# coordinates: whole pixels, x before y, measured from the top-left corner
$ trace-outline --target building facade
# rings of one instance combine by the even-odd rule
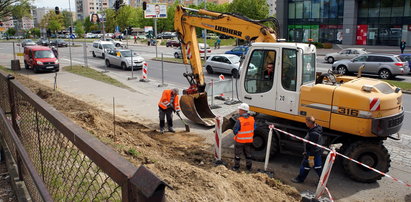
[[[77,15],[77,19],[84,19],[91,14],[96,13],[97,13],[102,10],[109,8],[109,0],[76,0],[75,2],[75,6]]]
[[[401,40],[405,40],[411,44],[411,0],[283,0],[277,2],[277,17],[280,23],[281,33],[281,37],[285,38],[289,41],[302,42],[307,42],[309,38],[315,41],[351,45],[399,45]]]

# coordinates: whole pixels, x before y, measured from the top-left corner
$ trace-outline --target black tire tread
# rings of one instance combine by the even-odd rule
[[[364,148],[368,151],[372,150],[376,151],[380,151],[382,155],[382,159],[386,159],[386,164],[387,165],[382,168],[375,168],[385,173],[389,171],[391,161],[390,159],[390,155],[388,151],[384,145],[380,142],[372,142],[358,141],[353,143],[348,146],[344,146],[343,149],[342,149],[345,155],[352,158],[358,150],[359,149],[363,150]],[[343,159],[343,160],[342,164],[346,174],[352,179],[359,182],[371,183],[381,179],[383,175],[378,174],[371,170],[369,170],[370,174],[368,175],[362,175],[351,171],[356,169],[352,167],[354,166],[358,166],[357,164],[346,159]],[[364,178],[364,177],[368,177],[369,178]]]

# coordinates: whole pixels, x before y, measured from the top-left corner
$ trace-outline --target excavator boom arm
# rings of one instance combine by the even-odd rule
[[[188,79],[190,83],[189,89],[184,90],[181,102],[181,108],[186,117],[195,122],[205,125],[210,126],[214,125],[213,120],[215,116],[211,111],[208,105],[205,89],[205,80],[201,60],[196,31],[197,27],[209,30],[237,38],[249,41],[262,42],[276,42],[277,38],[276,31],[258,22],[238,15],[216,12],[200,9],[200,10],[177,6],[174,21],[174,28],[178,35],[180,41],[183,60],[186,65],[190,60],[192,73],[186,73],[185,75]],[[207,51],[206,44],[205,51]]]

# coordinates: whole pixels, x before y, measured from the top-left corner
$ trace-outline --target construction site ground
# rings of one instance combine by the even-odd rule
[[[172,201],[300,201],[299,193],[306,190],[315,191],[317,178],[312,171],[304,184],[292,184],[289,179],[297,175],[301,156],[297,155],[277,155],[270,161],[269,169],[274,172],[274,178],[269,178],[264,174],[256,172],[257,168],[262,168],[262,164],[256,162],[252,173],[241,172],[237,173],[228,169],[232,164],[232,135],[228,131],[224,136],[223,143],[224,161],[228,163],[227,167],[214,165],[213,148],[214,138],[213,129],[197,125],[189,121],[192,132],[188,133],[184,132],[184,126],[178,119],[174,118],[177,134],[167,133],[163,135],[156,132],[158,125],[157,103],[163,89],[158,87],[159,82],[153,81],[146,83],[119,77],[115,74],[107,73],[112,77],[131,87],[133,90],[120,88],[63,71],[58,73],[57,86],[57,92],[52,89],[55,74],[35,74],[22,70],[18,79],[30,89],[71,119],[104,142],[112,147],[136,165],[144,164],[165,181],[173,188],[166,191],[167,199]],[[411,190],[385,177],[376,183],[367,184],[354,182],[344,175],[339,160],[336,161],[328,187],[336,200],[344,201],[411,201]],[[410,172],[409,158],[406,154],[411,152],[409,136],[399,142],[388,140],[388,148],[391,152],[395,152],[391,170],[395,170],[395,176],[406,181],[411,181]],[[225,106],[212,111],[216,114],[223,116],[235,110],[236,106]],[[116,134],[113,133],[113,98],[115,98],[115,109],[117,117]],[[221,101],[214,101],[219,105],[223,105]],[[182,87],[169,85],[168,88]]]

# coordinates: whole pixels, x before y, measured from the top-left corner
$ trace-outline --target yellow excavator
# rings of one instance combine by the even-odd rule
[[[250,110],[256,113],[255,118],[258,126],[255,130],[252,155],[255,160],[264,160],[268,136],[268,125],[273,123],[279,128],[302,137],[306,136],[305,116],[315,116],[317,124],[324,128],[323,143],[326,147],[336,143],[342,145],[339,150],[344,154],[383,172],[388,172],[390,165],[390,156],[383,142],[388,138],[399,140],[398,133],[402,125],[404,114],[401,89],[376,79],[339,75],[332,72],[322,73],[316,73],[316,48],[313,44],[277,42],[278,23],[273,18],[257,21],[234,14],[216,12],[205,10],[199,10],[178,6],[175,13],[174,26],[180,40],[184,63],[190,62],[192,72],[184,74],[190,84],[189,88],[184,91],[180,101],[182,110],[185,116],[194,122],[208,126],[214,125],[215,116],[210,109],[207,100],[203,70],[200,59],[196,31],[196,27],[209,30],[248,41],[251,45],[240,66],[240,76],[238,80],[238,99],[250,105]],[[342,165],[347,175],[356,181],[365,182],[374,182],[383,176],[345,159]],[[302,151],[302,144],[293,138],[277,132],[272,139],[271,155],[292,150]],[[223,131],[229,128],[233,122],[233,118],[227,117]],[[263,25],[264,22],[273,22],[274,29]],[[274,67],[268,70],[268,64]]]

